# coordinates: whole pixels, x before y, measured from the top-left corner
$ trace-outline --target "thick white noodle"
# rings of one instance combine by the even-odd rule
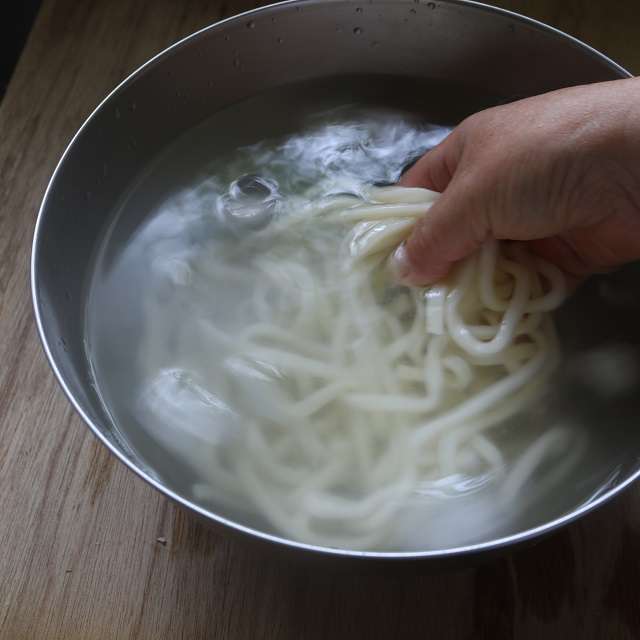
[[[557,359],[557,344],[548,312],[560,305],[566,293],[561,271],[519,247],[488,241],[477,254],[465,260],[445,282],[425,289],[398,287],[386,273],[386,258],[439,196],[428,190],[390,187],[363,189],[364,197],[339,196],[306,206],[304,216],[292,214],[256,236],[274,247],[272,251],[248,251],[256,284],[250,308],[252,325],[245,319],[234,335],[210,324],[198,330],[204,341],[212,340],[226,355],[219,363],[229,404],[247,424],[214,454],[196,493],[204,499],[225,492],[227,500],[250,504],[280,532],[308,542],[347,548],[392,547],[397,517],[421,484],[463,474],[490,474],[505,480],[501,494],[505,502],[514,502],[546,458],[569,445],[565,430],[551,430],[532,443],[510,471],[495,431],[534,400]],[[224,257],[211,252],[191,266],[194,272],[225,278]],[[305,225],[297,244],[290,240],[298,225]]]

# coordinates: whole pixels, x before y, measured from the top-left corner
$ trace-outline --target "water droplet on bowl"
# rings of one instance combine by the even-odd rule
[[[278,37],[277,39],[277,43],[279,44],[283,44],[284,41],[282,37]]]
[[[434,2],[428,2],[427,5],[428,8],[432,10],[434,10],[436,7],[436,3]]]
[[[255,25],[255,21],[252,20],[248,22],[246,26],[250,29],[255,29],[256,23]]]
[[[357,7],[356,9],[356,13],[362,13],[363,11],[362,7]]]
[[[362,34],[362,29],[359,27],[355,27],[353,30],[353,34],[355,35],[359,35]]]

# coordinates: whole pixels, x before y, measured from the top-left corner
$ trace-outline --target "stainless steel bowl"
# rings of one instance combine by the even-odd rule
[[[618,493],[640,474],[640,435],[629,434],[621,445],[602,454],[601,466],[617,474],[597,498],[559,518],[508,537],[466,547],[411,553],[390,553],[343,551],[303,544],[249,528],[201,508],[176,494],[171,486],[156,479],[154,469],[147,468],[116,432],[96,393],[84,343],[85,298],[94,254],[116,203],[140,170],[172,141],[222,107],[272,87],[303,80],[346,74],[385,74],[393,76],[412,76],[474,88],[484,95],[511,97],[532,95],[562,87],[626,77],[630,74],[606,57],[577,40],[550,27],[515,14],[476,3],[453,0],[421,1],[387,0],[310,0],[272,5],[219,22],[184,39],[150,60],[122,83],[100,104],[71,141],[54,173],[41,206],[35,232],[32,260],[33,301],[40,335],[52,367],[67,396],[95,435],[127,466],[167,496],[215,523],[282,545],[330,554],[368,558],[417,558],[446,559],[490,552],[533,538],[577,518]],[[589,294],[582,294],[569,321],[575,321],[589,304]],[[611,318],[598,319],[616,330]]]

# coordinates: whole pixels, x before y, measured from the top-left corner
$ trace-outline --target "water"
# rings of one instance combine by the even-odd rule
[[[196,378],[219,381],[221,351],[212,347],[197,318],[205,318],[225,333],[248,321],[247,300],[256,294],[256,283],[242,278],[247,266],[243,237],[269,227],[280,214],[282,202],[305,191],[311,197],[356,190],[363,182],[383,184],[395,182],[404,168],[445,136],[450,127],[467,114],[498,100],[487,96],[481,100],[461,88],[377,77],[325,81],[277,90],[226,109],[172,144],[142,175],[123,198],[97,259],[87,312],[87,340],[98,389],[124,440],[157,475],[178,493],[245,524],[277,532],[255,508],[220,491],[207,491],[206,477],[211,465],[210,450],[228,441],[247,421],[184,375],[184,369],[197,363]],[[432,530],[428,536],[399,535],[385,548],[404,549],[443,548],[507,535],[558,516],[597,493],[616,471],[628,425],[635,420],[630,394],[639,379],[636,354],[629,346],[634,337],[633,322],[614,335],[604,330],[611,322],[600,319],[601,332],[575,328],[576,319],[596,302],[602,310],[619,304],[620,292],[610,290],[615,283],[595,281],[558,315],[567,356],[545,403],[503,430],[505,449],[519,452],[551,419],[569,421],[588,443],[579,475],[574,472],[559,489],[517,513],[496,513],[492,506],[491,483],[481,477],[430,485],[425,491],[437,499],[428,515]],[[223,256],[229,270],[223,274],[195,270],[188,266],[209,250]],[[259,416],[270,407],[270,387],[251,401]],[[407,515],[408,529],[423,530],[425,513],[419,510]],[[166,344],[165,352],[140,357],[150,342]],[[305,241],[303,234],[287,238],[283,251]],[[148,384],[161,368],[168,373]],[[602,420],[609,417],[606,434],[602,430]],[[473,521],[474,526],[460,527],[460,521]],[[256,380],[251,388],[261,393]],[[581,399],[586,390],[590,401]]]

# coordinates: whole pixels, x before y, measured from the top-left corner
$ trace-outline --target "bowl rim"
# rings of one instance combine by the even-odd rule
[[[210,31],[227,24],[293,5],[313,5],[328,1],[344,4],[358,4],[358,0],[284,0],[245,11],[212,23],[178,40],[153,56],[133,71],[105,96],[87,117],[66,146],[50,178],[39,208],[33,235],[30,266],[31,295],[38,334],[47,359],[59,384],[70,403],[91,431],[119,461],[163,495],[207,520],[238,533],[282,547],[324,556],[348,558],[374,559],[382,561],[428,559],[445,560],[495,552],[538,538],[574,521],[591,512],[624,490],[640,477],[640,468],[619,484],[560,517],[540,525],[488,541],[440,549],[417,551],[384,551],[335,548],[298,541],[247,526],[202,507],[173,491],[139,467],[111,442],[89,416],[75,397],[57,363],[52,351],[43,320],[42,301],[38,291],[39,271],[39,248],[42,238],[42,228],[51,196],[61,169],[77,139],[106,104],[124,88],[155,66],[164,57]],[[436,4],[457,5],[504,16],[538,30],[556,35],[610,66],[622,79],[634,76],[629,71],[604,54],[575,37],[540,21],[509,10],[473,0],[437,0]],[[410,5],[414,0],[400,0]]]

